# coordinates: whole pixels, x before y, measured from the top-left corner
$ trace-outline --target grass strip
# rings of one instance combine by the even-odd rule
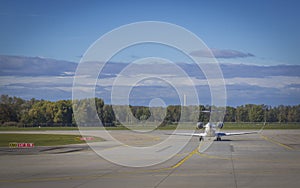
[[[63,145],[76,144],[80,144],[85,143],[86,141],[79,139],[83,137],[80,135],[73,135],[53,134],[26,134],[8,133],[10,134],[2,133],[4,134],[0,134],[0,147],[8,147],[10,143],[14,142],[19,143],[34,143],[35,146],[52,146]],[[105,140],[99,137],[93,137],[93,139],[88,141],[87,142],[96,142],[103,141]]]

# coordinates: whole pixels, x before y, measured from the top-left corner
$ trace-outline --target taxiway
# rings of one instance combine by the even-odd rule
[[[197,138],[192,138],[185,148],[171,159],[161,164],[148,167],[137,168],[120,166],[112,163],[100,157],[91,149],[85,145],[67,146],[61,148],[46,150],[48,152],[41,152],[36,148],[35,152],[26,154],[27,151],[9,152],[2,147],[0,153],[0,187],[28,188],[51,187],[70,187],[74,188],[93,187],[144,187],[148,188],[187,187],[220,187],[224,188],[251,187],[264,187],[280,188],[284,187],[295,188],[300,185],[300,130],[266,130],[261,134],[226,137],[220,142],[215,142],[204,152],[199,152],[201,146]],[[125,131],[115,131],[112,133],[127,144],[135,144],[139,146],[158,143],[167,136],[160,134],[144,137],[139,135],[133,136],[129,133]],[[99,144],[100,149],[111,150],[120,148],[110,142],[108,138],[104,138],[108,140]],[[64,134],[75,134],[71,131],[67,132],[63,131]],[[179,135],[177,142],[182,141]],[[78,149],[73,152],[72,148]],[[67,152],[56,152],[62,150]],[[53,133],[60,133],[54,130]]]

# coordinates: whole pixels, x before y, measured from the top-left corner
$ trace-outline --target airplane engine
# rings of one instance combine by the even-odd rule
[[[204,126],[203,122],[198,122],[196,128],[198,129],[202,129]]]
[[[218,122],[217,124],[218,128],[222,129],[224,125],[224,123],[222,122]]]

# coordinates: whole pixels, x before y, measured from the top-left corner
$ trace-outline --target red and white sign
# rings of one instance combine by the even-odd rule
[[[34,143],[20,143],[12,142],[14,143],[9,143],[9,147],[12,148],[33,148],[34,147]]]
[[[18,143],[18,148],[29,148],[34,147],[34,143]]]

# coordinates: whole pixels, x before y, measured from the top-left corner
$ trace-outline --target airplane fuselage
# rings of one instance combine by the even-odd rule
[[[215,137],[216,135],[216,127],[215,129],[214,124],[210,123],[207,123],[205,126],[205,131],[204,132],[206,137]]]

